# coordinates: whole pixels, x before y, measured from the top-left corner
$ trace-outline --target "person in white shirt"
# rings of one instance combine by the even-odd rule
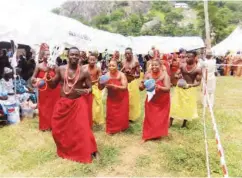
[[[216,80],[216,78],[215,73],[217,72],[216,63],[216,59],[214,59],[211,51],[207,51],[206,56],[206,58],[201,67],[204,69],[203,75],[205,79],[207,78],[206,84],[207,84],[207,90],[210,100],[211,105],[212,107],[214,106],[215,98]],[[204,103],[206,107],[208,103],[204,101],[203,103]],[[207,77],[206,76],[206,71],[207,73]]]

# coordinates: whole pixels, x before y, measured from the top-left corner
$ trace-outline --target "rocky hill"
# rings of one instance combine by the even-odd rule
[[[121,8],[125,9],[125,10],[127,14],[138,13],[147,13],[149,10],[151,6],[151,2],[149,1],[67,1],[59,8],[60,14],[63,15],[70,17],[77,17],[84,20],[85,21],[90,22],[94,17],[99,15],[102,14],[110,14],[117,9]]]
[[[79,21],[95,28],[125,35],[130,35],[134,36],[143,35],[178,36],[187,36],[196,35],[205,36],[203,1],[183,1],[188,7],[177,7],[176,1],[89,1],[85,1],[67,1],[60,7],[52,10],[55,13],[67,16],[79,20]],[[240,1],[235,2],[229,1],[209,1],[209,9],[208,7],[210,21],[211,31],[214,35],[214,39],[213,43],[217,43],[222,40],[231,33],[241,20],[242,18],[242,2]]]

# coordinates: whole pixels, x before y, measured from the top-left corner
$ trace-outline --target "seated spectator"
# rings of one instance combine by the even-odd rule
[[[5,50],[0,50],[0,78],[1,80],[3,76],[3,72],[5,71],[3,71],[5,67],[12,68],[9,61],[8,57]]]
[[[13,80],[13,70],[7,67],[4,67],[3,79],[2,77],[1,82],[4,88],[5,88],[4,91],[6,91],[10,96],[14,95],[14,91]]]
[[[27,82],[23,79],[22,79],[20,75],[21,71],[20,67],[19,69],[18,67],[16,70],[17,75],[16,80],[15,79],[13,84],[15,88],[16,85],[16,94],[17,94],[20,101],[21,102],[22,102],[29,99],[34,103],[37,103],[37,96],[36,96],[34,91],[29,87],[28,88]]]
[[[10,105],[16,103],[15,100],[13,87],[12,74],[12,69],[5,67],[4,70],[3,74],[3,78],[0,81],[0,105],[1,109],[0,114],[1,112],[4,118],[5,115],[7,120],[8,119],[7,115],[8,113],[6,105]]]

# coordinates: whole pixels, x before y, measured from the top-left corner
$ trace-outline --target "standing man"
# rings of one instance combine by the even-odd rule
[[[56,72],[56,76],[51,79],[49,74],[47,75],[47,79],[49,87],[55,88],[60,82],[61,86],[61,97],[56,104],[53,115],[52,120],[52,134],[57,147],[57,153],[60,157],[74,161],[85,163],[92,163],[92,156],[96,156],[97,148],[95,139],[89,124],[88,113],[88,105],[84,95],[91,93],[91,80],[90,76],[88,72],[83,70],[83,68],[79,65],[80,53],[79,49],[75,47],[71,47],[68,52],[68,58],[69,60],[67,65],[59,67]]]
[[[88,60],[87,55],[85,51],[81,51],[80,54],[80,62],[83,66],[84,65],[88,64]]]
[[[182,65],[178,71],[177,70],[176,77],[184,80],[183,81],[183,82],[178,83],[176,88],[175,89],[174,93],[174,97],[172,97],[171,116],[170,122],[170,126],[172,126],[173,118],[178,119],[183,119],[183,121],[182,128],[186,127],[187,120],[188,121],[190,121],[198,117],[197,108],[197,89],[196,87],[200,85],[201,81],[201,69],[197,67],[196,60],[196,52],[190,51],[192,52],[187,52],[186,63],[187,64]]]
[[[234,58],[234,63],[233,61],[234,65],[239,65],[234,68],[236,68],[235,73],[234,77],[235,76],[241,77],[242,73],[242,66],[241,68],[242,62],[242,58],[241,57],[242,55],[240,51],[238,51]]]
[[[102,73],[101,74],[101,69],[96,65],[97,61],[95,54],[91,53],[88,60],[89,64],[82,67],[90,74],[90,75],[92,83],[92,121],[96,124],[101,125],[99,124],[104,124],[104,115],[102,99],[102,91],[98,89],[98,80]]]
[[[140,78],[140,68],[139,64],[138,59],[133,56],[132,48],[126,48],[125,53],[125,58],[122,63],[122,67],[121,72],[123,72],[126,76],[128,81],[129,101],[129,120],[131,121],[135,121],[140,117],[141,113],[140,96],[138,80],[136,80]]]
[[[226,54],[225,59],[225,64],[229,64],[224,67],[225,68],[224,71],[225,69],[224,75],[226,76],[230,76],[231,74],[231,66],[230,66],[232,63],[232,55],[233,57],[232,52],[230,52]]]
[[[215,77],[216,69],[216,59],[212,58],[212,53],[211,51],[207,51],[206,56],[206,58],[204,62],[204,67],[206,70],[202,73],[204,73],[204,77],[202,78],[206,79],[207,78],[206,84],[207,86],[207,92],[208,92],[212,108],[214,105],[214,95],[216,87],[216,75]],[[204,102],[205,106],[207,106],[207,102],[205,99]],[[207,71],[207,75],[206,73]]]

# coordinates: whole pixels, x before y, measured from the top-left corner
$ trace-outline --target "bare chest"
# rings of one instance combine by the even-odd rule
[[[85,81],[85,77],[83,73],[84,72],[80,72],[72,70],[62,70],[61,72],[60,70],[61,80],[64,83],[72,84],[73,86],[74,84],[78,86],[82,86],[82,85]]]

